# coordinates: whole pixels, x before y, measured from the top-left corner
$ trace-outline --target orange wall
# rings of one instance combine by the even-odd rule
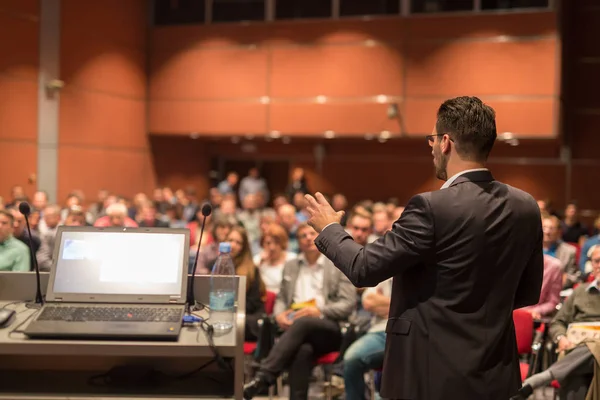
[[[558,45],[555,12],[505,15],[419,17],[370,21],[337,21],[267,24],[160,27],[153,29],[151,49],[149,121],[151,133],[172,134],[264,134],[274,129],[284,134],[318,136],[329,129],[348,136],[388,130],[396,134],[422,135],[431,131],[437,105],[446,98],[464,94],[479,95],[497,109],[499,132],[510,131],[522,137],[551,137],[555,136],[556,102],[559,92]],[[399,104],[404,125],[386,118],[386,105],[376,102],[376,95],[386,95]],[[325,104],[315,104],[315,96],[328,96]],[[270,104],[261,103],[262,95],[270,98]]]
[[[131,195],[139,191],[150,191],[154,186],[154,175],[146,132],[146,52],[147,0],[107,0],[97,1],[63,0],[61,20],[61,78],[66,82],[61,94],[60,113],[59,166],[58,196],[60,201],[74,188],[83,190],[88,197],[94,197],[99,189],[104,188],[126,195]]]
[[[35,186],[27,183],[30,176],[37,171],[37,123],[38,71],[39,59],[38,55],[39,9],[37,0],[0,0],[0,51],[0,110],[0,196],[7,198],[13,185],[23,185],[30,195],[35,191]]]

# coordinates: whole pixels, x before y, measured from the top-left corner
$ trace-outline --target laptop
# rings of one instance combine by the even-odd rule
[[[30,338],[38,339],[135,340],[177,340],[180,334],[186,301],[189,245],[189,230],[169,228],[117,228],[71,227],[60,226],[57,231],[52,268],[48,283],[46,303],[23,332]]]

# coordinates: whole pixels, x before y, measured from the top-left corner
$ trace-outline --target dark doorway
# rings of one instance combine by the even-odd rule
[[[261,175],[267,182],[270,193],[270,198],[268,204],[271,204],[274,195],[280,193],[284,193],[289,180],[290,168],[290,161],[274,160],[276,161],[268,160],[263,161],[240,159],[223,159],[221,165],[220,172],[221,176],[220,179],[224,179],[227,173],[232,171],[237,172],[241,179],[247,176],[249,170],[253,167],[259,168]]]

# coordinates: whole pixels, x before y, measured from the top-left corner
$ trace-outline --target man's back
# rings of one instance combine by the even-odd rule
[[[388,361],[406,357],[412,346],[414,355],[403,376],[411,370],[427,371],[433,385],[421,378],[412,385],[395,378],[393,374],[384,375],[383,396],[396,398],[441,399],[452,393],[463,399],[497,399],[510,397],[520,386],[512,312],[519,302],[537,304],[540,286],[532,282],[530,287],[518,288],[522,276],[532,261],[541,286],[543,263],[541,240],[541,220],[535,201],[526,193],[492,180],[489,172],[475,172],[460,177],[448,188],[423,195],[429,203],[433,226],[425,228],[434,230],[434,243],[422,264],[395,277],[390,316],[408,321],[401,323],[423,334],[404,336],[394,322],[388,323]]]
[[[390,276],[394,278],[389,320],[386,328],[387,342],[381,394],[384,398],[430,400],[453,398],[480,400],[509,398],[521,386],[512,316],[513,309],[538,303],[543,273],[541,217],[535,200],[526,193],[493,180],[489,170],[462,174],[447,188],[413,197],[390,233],[360,250],[335,227],[325,229],[317,241],[317,247],[334,260],[336,266],[352,265],[346,273],[356,286],[370,285]],[[334,254],[327,249],[338,248]]]

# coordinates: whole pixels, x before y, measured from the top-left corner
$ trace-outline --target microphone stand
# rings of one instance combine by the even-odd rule
[[[41,290],[40,272],[35,253],[34,254],[32,243],[31,244],[32,237],[29,220],[29,215],[24,215],[26,223],[28,233],[29,237],[29,247],[31,258],[32,258],[31,262],[33,263],[36,275],[36,293],[35,304],[39,304],[41,308],[43,306],[44,302]]]
[[[199,254],[205,227],[205,224],[207,216],[203,214],[203,217],[200,231],[200,235],[196,252],[196,256],[194,260],[194,265],[193,265],[191,281],[189,290],[188,295],[188,314],[192,310],[194,310],[196,306],[196,302],[195,298],[194,289],[195,279]]]

